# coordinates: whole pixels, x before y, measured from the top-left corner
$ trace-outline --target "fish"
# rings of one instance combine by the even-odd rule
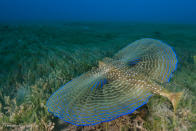
[[[107,57],[100,61],[97,68],[93,68],[89,71],[73,79],[57,90],[48,100],[46,104],[48,111],[52,113],[54,116],[58,117],[64,121],[79,126],[93,125],[113,120],[121,116],[125,115],[130,114],[147,103],[151,97],[155,94],[160,95],[169,99],[170,100],[175,112],[178,104],[183,93],[181,92],[171,92],[164,88],[164,83],[168,83],[177,67],[177,58],[175,53],[172,47],[163,42],[159,40],[148,38],[143,38],[132,43],[122,49],[118,52],[111,58]]]

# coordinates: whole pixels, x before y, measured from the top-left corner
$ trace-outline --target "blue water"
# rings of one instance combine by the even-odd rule
[[[46,22],[55,21],[114,21],[123,21],[146,22],[171,23],[189,23],[193,24],[196,23],[196,0],[63,0],[65,1],[59,0],[0,0],[0,22],[11,22],[20,21],[24,22],[29,21],[27,22],[36,21],[48,21]]]

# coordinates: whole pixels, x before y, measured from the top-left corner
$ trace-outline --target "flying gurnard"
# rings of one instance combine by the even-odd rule
[[[173,49],[168,45],[158,40],[147,38],[136,41],[130,44],[126,47],[122,49],[118,52],[111,58],[105,58],[99,62],[99,66],[75,78],[63,86],[52,95],[47,102],[48,111],[52,113],[56,116],[65,121],[71,123],[75,125],[94,125],[99,123],[104,122],[110,121],[119,117],[123,115],[129,114],[133,112],[138,108],[142,106],[147,103],[149,99],[153,94],[157,94],[168,98],[171,102],[175,111],[176,111],[177,105],[183,92],[174,93],[170,92],[163,87],[164,83],[169,82],[173,72],[176,70],[177,64],[177,60],[176,55]]]

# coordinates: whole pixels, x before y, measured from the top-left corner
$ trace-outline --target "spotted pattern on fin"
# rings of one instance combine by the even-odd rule
[[[155,80],[161,83],[168,82],[169,82],[173,72],[176,70],[177,66],[177,58],[175,53],[171,46],[167,45],[167,44],[162,42],[162,41],[149,38],[145,38],[145,39],[138,40],[129,45],[118,52],[114,57],[114,59],[118,59],[126,63],[129,63],[131,60],[131,62],[135,60],[135,58],[140,58],[140,61],[137,61],[137,63],[132,70],[134,70],[137,72],[142,72],[150,77]]]
[[[160,41],[152,39],[142,39],[134,42],[118,52],[112,59],[106,58],[101,62],[99,64],[99,69],[94,69],[75,78],[63,86],[52,95],[47,102],[48,111],[52,113],[56,116],[65,121],[78,126],[93,125],[103,122],[110,121],[119,117],[123,115],[129,114],[133,112],[138,108],[142,106],[148,102],[148,100],[152,95],[150,88],[155,88],[149,79],[153,78],[152,79],[162,83],[169,81],[173,72],[175,71],[177,65],[177,61],[175,53],[171,47]]]

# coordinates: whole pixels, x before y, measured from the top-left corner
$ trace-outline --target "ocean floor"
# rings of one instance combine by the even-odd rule
[[[143,23],[82,23],[76,22],[74,23],[42,24],[43,25],[34,24],[28,25],[0,24],[0,130],[83,130],[87,131],[94,130],[106,130],[110,131],[123,130],[140,130],[145,131],[174,130],[191,131],[196,130],[196,41],[196,25],[157,24]],[[180,102],[176,113],[174,113],[171,103],[165,98],[156,95],[150,98],[149,103],[138,109],[132,114],[121,117],[106,124],[102,123],[94,126],[77,127],[64,122],[55,117],[47,111],[46,104],[47,99],[61,86],[75,77],[97,65],[98,61],[106,57],[112,57],[117,51],[136,40],[142,38],[152,38],[161,40],[167,43],[173,47],[177,55],[178,61],[178,65],[177,69],[174,73],[170,83],[166,84],[165,87],[172,91],[183,91],[184,94]]]

